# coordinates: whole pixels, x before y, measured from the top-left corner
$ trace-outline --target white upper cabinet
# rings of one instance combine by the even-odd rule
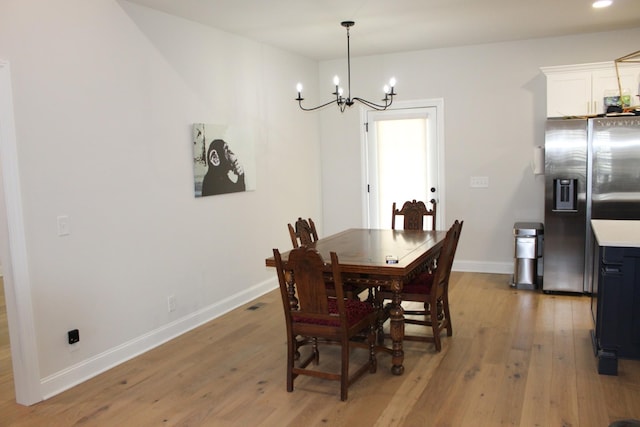
[[[609,62],[547,67],[541,68],[547,79],[547,117],[578,116],[587,116],[601,114],[606,112],[604,97],[619,96],[620,92],[614,61]],[[623,96],[628,96],[632,105],[638,105],[638,98],[640,71],[640,64],[619,63],[620,82]]]

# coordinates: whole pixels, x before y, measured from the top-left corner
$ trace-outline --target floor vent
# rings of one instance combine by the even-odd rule
[[[255,311],[256,310],[264,306],[266,304],[264,303],[257,303],[247,308],[247,310]]]

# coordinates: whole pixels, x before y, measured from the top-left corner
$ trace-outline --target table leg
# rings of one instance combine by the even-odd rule
[[[392,366],[391,370],[394,375],[402,375],[404,371],[403,361],[404,359],[403,345],[404,333],[404,311],[401,305],[401,295],[400,291],[401,285],[399,281],[394,279],[391,287],[393,292],[390,310],[390,333],[392,341]]]

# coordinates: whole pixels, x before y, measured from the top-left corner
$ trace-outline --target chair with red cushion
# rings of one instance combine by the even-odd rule
[[[427,208],[424,202],[418,201],[414,200],[405,202],[400,210],[396,208],[396,203],[394,202],[392,206],[392,229],[396,229],[396,216],[403,216],[403,229],[408,230],[423,230],[424,226],[425,218],[431,217],[431,230],[436,230],[436,202],[433,198],[430,202],[432,206],[431,210]]]
[[[423,325],[431,328],[432,332],[431,336],[405,334],[404,339],[431,342],[435,343],[436,351],[441,351],[441,332],[446,328],[448,336],[452,336],[452,326],[449,303],[448,289],[451,270],[464,221],[456,220],[448,231],[437,259],[435,271],[429,270],[425,271],[403,286],[401,301],[408,301],[421,302],[424,306],[424,310],[404,310],[405,318],[405,324],[412,324]],[[389,299],[393,296],[390,291],[382,289],[377,294],[378,300]],[[432,311],[430,307],[438,307]],[[385,318],[389,316],[386,312]]]
[[[273,250],[285,315],[287,335],[287,391],[292,392],[295,378],[301,375],[340,381],[341,387],[341,400],[347,400],[348,386],[366,372],[375,373],[377,364],[374,347],[375,341],[375,330],[378,314],[372,303],[345,298],[341,268],[336,253],[331,253],[331,264],[326,264],[320,254],[313,248],[302,246],[290,251],[285,261],[277,249]],[[341,368],[340,373],[324,371],[309,368],[310,363],[319,364],[319,344],[337,344],[341,346]],[[367,362],[358,368],[353,374],[349,374],[350,347],[365,347],[369,354]],[[329,296],[325,283],[325,276],[328,272],[334,276],[335,297]],[[311,344],[310,354],[300,359],[297,368],[295,364],[299,348]],[[366,333],[366,342],[356,338],[361,336]]]
[[[318,235],[314,221],[309,217],[307,221],[300,216],[293,226],[290,222],[288,228],[293,247],[297,248],[301,246],[312,246],[318,239]],[[348,298],[353,299],[358,299],[360,294],[371,289],[370,288],[363,286],[344,285],[345,292]],[[334,287],[332,283],[333,279],[331,275],[327,275],[327,286],[331,296],[335,296]],[[367,298],[372,299],[374,294],[370,292]]]

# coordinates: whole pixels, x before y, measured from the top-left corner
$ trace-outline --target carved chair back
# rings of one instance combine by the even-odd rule
[[[289,232],[293,247],[296,248],[300,246],[308,246],[319,239],[316,229],[315,224],[311,218],[306,220],[299,217],[295,224],[295,225],[288,224]]]
[[[431,200],[432,208],[428,209],[424,202],[418,201],[414,200],[405,202],[400,210],[396,208],[396,204],[394,201],[392,208],[392,229],[395,229],[396,221],[396,216],[403,216],[403,228],[406,230],[420,230],[424,229],[425,218],[431,218],[431,229],[436,230],[436,203],[434,199]]]

